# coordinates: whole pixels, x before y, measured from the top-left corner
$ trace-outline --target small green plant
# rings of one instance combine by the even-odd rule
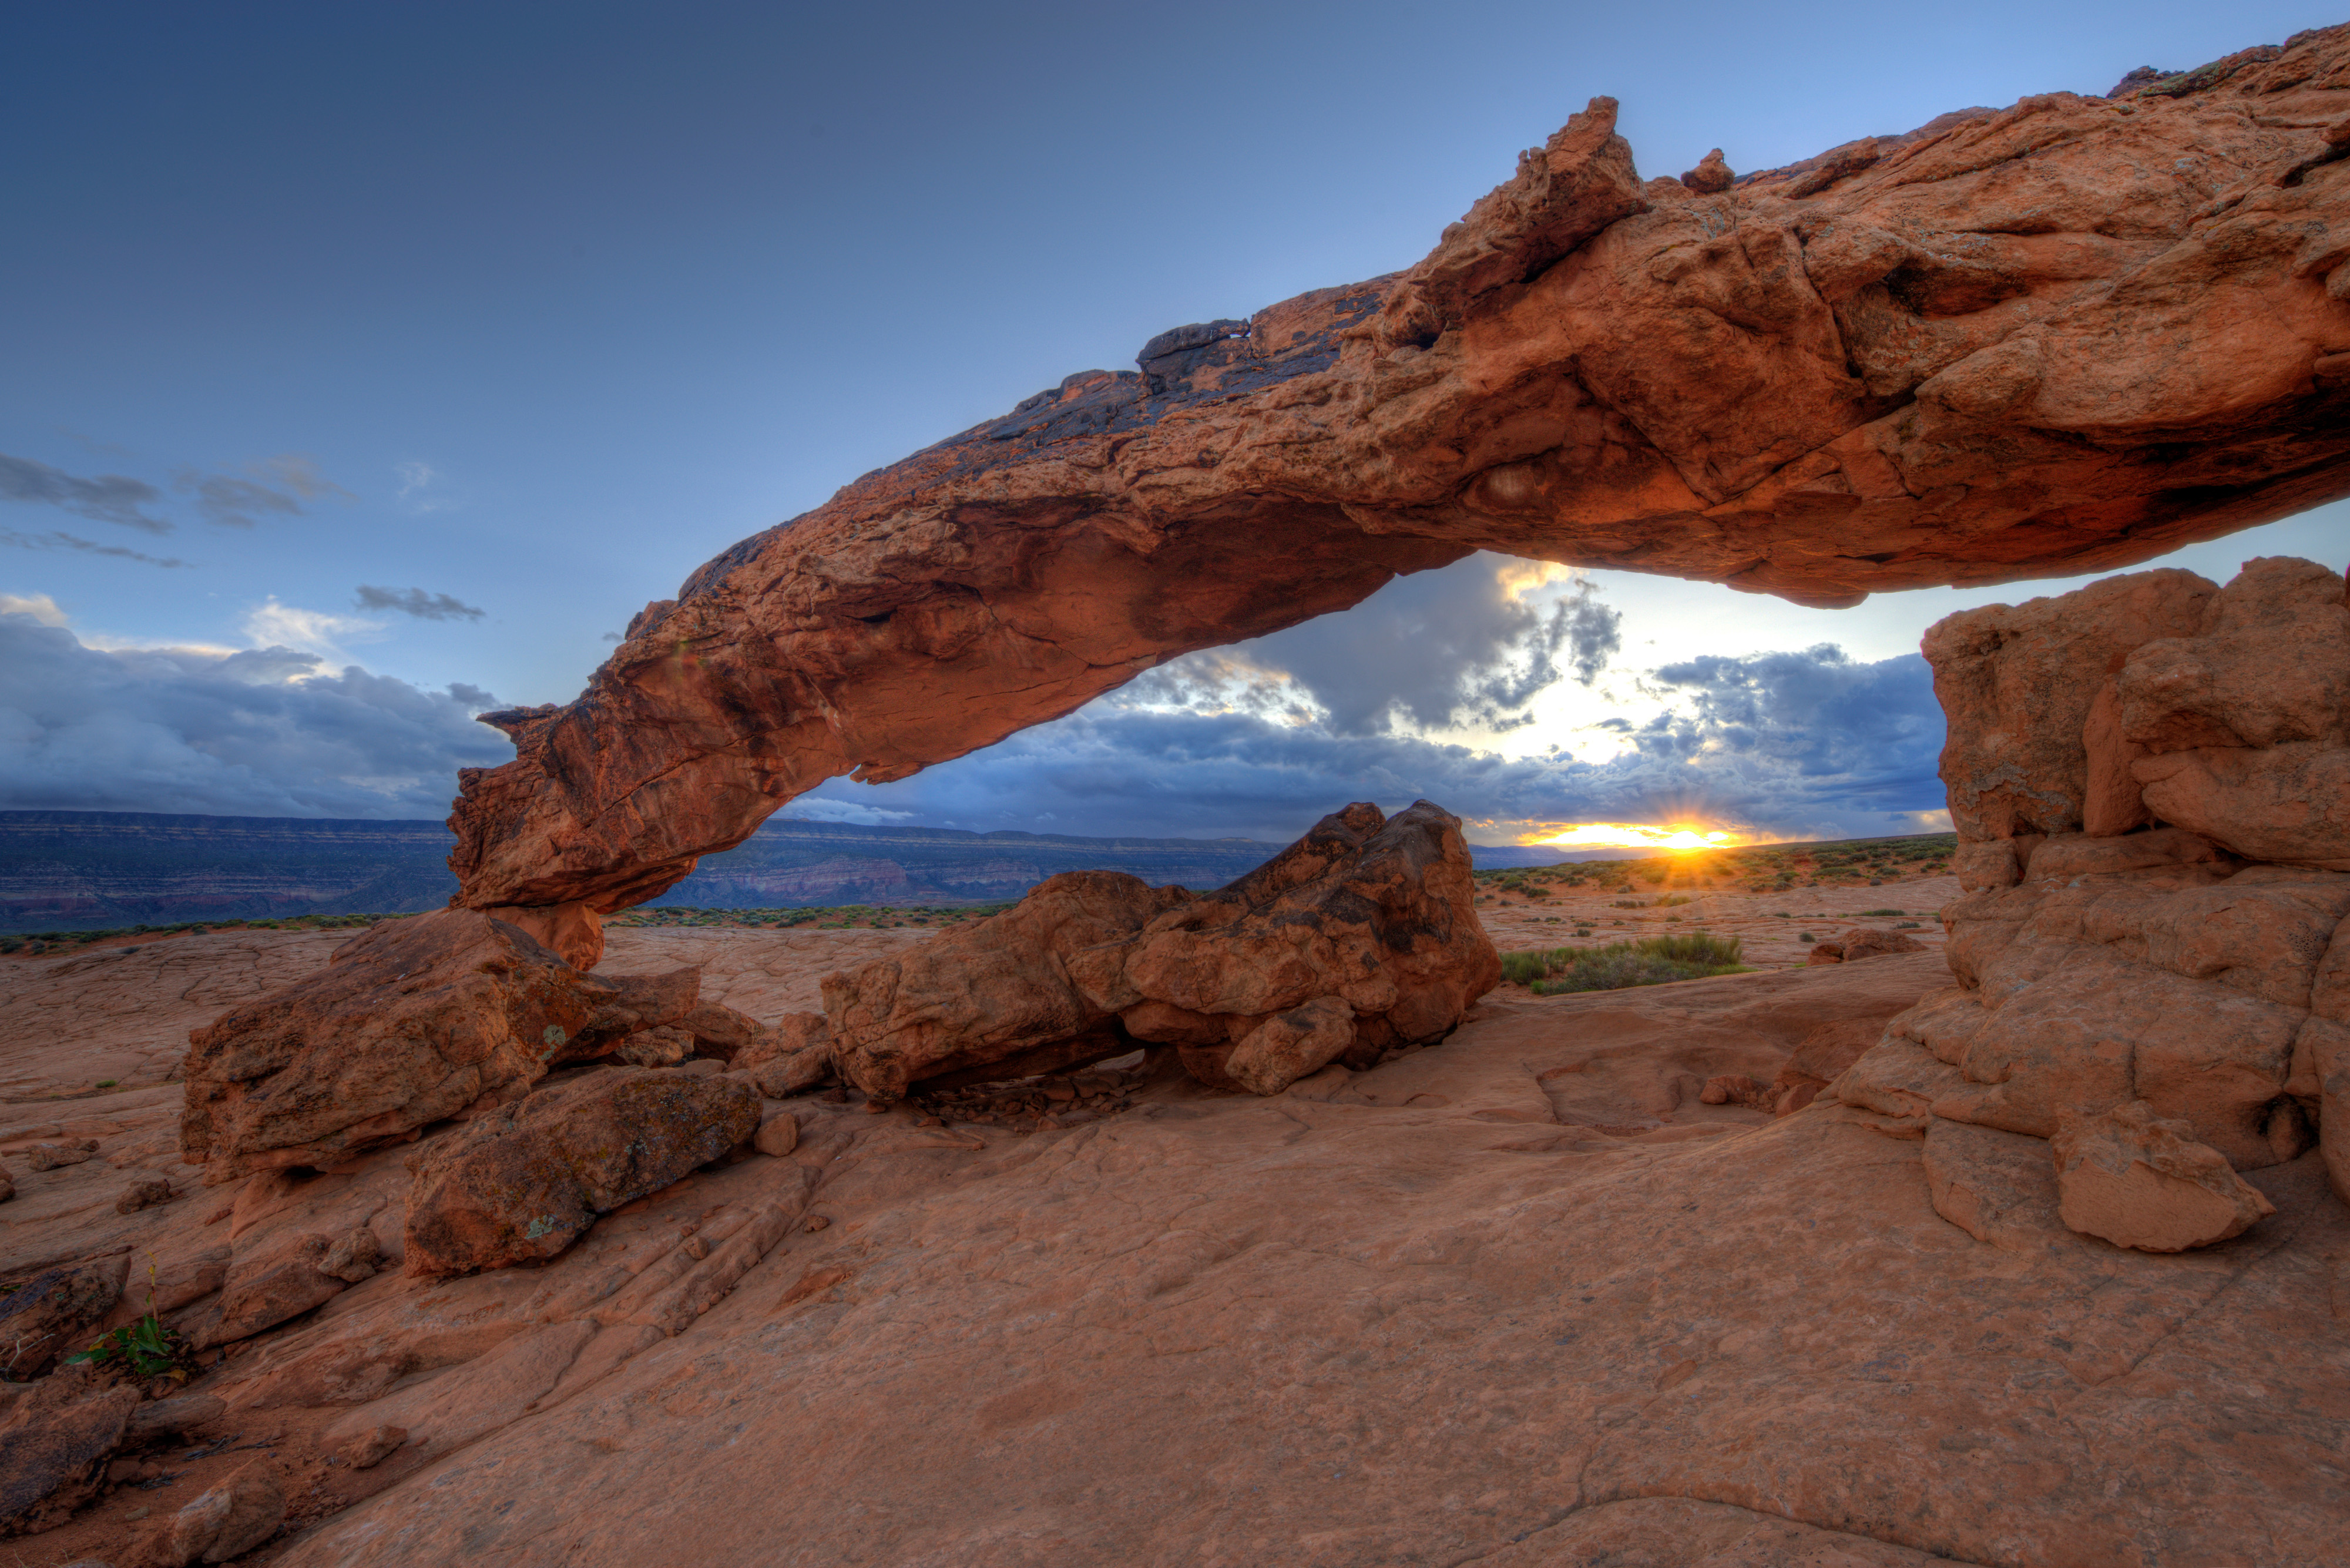
[[[1814,932],[1807,931],[1800,932],[1798,940],[1803,942],[1811,943],[1817,940]]]
[[[1898,917],[1907,913],[1902,909],[1875,909],[1859,912],[1863,918],[1875,917]]]
[[[1919,929],[1920,922],[1913,920],[1903,920],[1897,923],[1896,929]]]
[[[1684,906],[1695,901],[1691,897],[1680,895],[1672,895],[1655,900],[1655,907],[1669,908]]]
[[[141,1318],[109,1332],[85,1349],[64,1358],[65,1365],[91,1364],[105,1367],[122,1367],[142,1379],[164,1377],[184,1384],[194,1368],[195,1349],[178,1330],[161,1323],[154,1309],[155,1262],[151,1252],[149,1256],[148,1311]]]
[[[117,1086],[119,1080],[114,1079],[98,1080],[94,1086],[102,1088]]]

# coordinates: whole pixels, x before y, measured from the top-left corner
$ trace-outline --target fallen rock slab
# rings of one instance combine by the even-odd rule
[[[130,1263],[128,1253],[53,1266],[27,1277],[0,1283],[0,1376],[23,1381],[44,1370],[57,1356],[79,1347],[78,1341],[96,1327],[120,1299]]]
[[[447,1134],[421,1156],[405,1225],[405,1268],[410,1274],[442,1275],[552,1257],[569,1245],[598,1215],[671,1184],[751,1137],[760,1128],[760,1096],[735,1079],[682,1069],[604,1068],[546,1089]]]
[[[2147,1252],[2178,1252],[2231,1239],[2276,1210],[2266,1196],[2239,1177],[2222,1154],[2195,1140],[2189,1124],[2158,1117],[2145,1101],[2135,1101],[2099,1115],[2065,1116],[2051,1143],[2064,1222],[2075,1231]]]
[[[265,998],[233,1009],[190,1036],[182,1158],[203,1165],[208,1186],[263,1169],[324,1166],[400,1138],[489,1097],[519,1094],[559,1063],[602,1054],[634,1034],[681,1018],[697,1002],[698,976],[692,970],[662,976],[601,978],[581,972],[517,928],[476,911],[450,910],[383,923],[337,950],[326,969]]]
[[[34,1533],[60,1524],[94,1494],[103,1481],[106,1464],[123,1439],[127,1422],[141,1397],[134,1387],[97,1388],[88,1376],[69,1368],[47,1379],[0,1419],[0,1537]]]

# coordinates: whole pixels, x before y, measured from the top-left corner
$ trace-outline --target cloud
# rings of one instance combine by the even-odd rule
[[[914,813],[888,809],[855,801],[809,794],[797,798],[779,814],[783,818],[868,826],[881,826],[908,823],[914,820]]]
[[[423,589],[412,587],[404,593],[390,588],[360,585],[356,590],[356,602],[360,608],[394,611],[424,619],[442,620],[463,618],[479,620],[486,614],[483,609],[466,605],[447,593],[426,594]]]
[[[252,528],[261,515],[295,516],[307,514],[306,503],[325,497],[350,500],[349,493],[320,476],[312,459],[297,454],[289,454],[246,465],[243,475],[183,470],[175,480],[175,487],[192,495],[200,512],[211,522],[226,526]]]
[[[1946,802],[1935,768],[1943,732],[1926,666],[1916,655],[1862,664],[1826,646],[1800,652],[1691,661],[1649,673],[1677,705],[1631,732],[1632,746],[1602,763],[1562,753],[1521,757],[1407,733],[1350,733],[1324,720],[1237,710],[1195,712],[1123,707],[1113,698],[897,784],[827,787],[941,826],[1087,834],[1142,834],[1285,839],[1347,800],[1371,799],[1390,809],[1430,798],[1471,822],[1476,841],[1503,842],[1581,822],[1700,822],[1773,837],[1841,837],[1927,831],[1911,814],[1939,811]]]
[[[1619,612],[1599,601],[1592,579],[1570,569],[1480,552],[1449,567],[1398,578],[1357,607],[1267,637],[1188,656],[1145,675],[1119,694],[1122,705],[1195,711],[1216,709],[1249,712],[1291,723],[1316,722],[1347,736],[1473,729],[1504,732],[1533,722],[1525,708],[1542,692],[1566,678],[1590,687],[1621,646]]]
[[[42,626],[63,627],[68,618],[50,596],[45,594],[26,596],[0,593],[0,616],[12,615],[28,616]]]
[[[53,505],[82,516],[120,524],[159,535],[171,531],[172,524],[139,510],[162,498],[154,485],[116,473],[84,479],[33,460],[0,454],[0,499]],[[132,554],[109,549],[109,554]]]
[[[102,545],[57,529],[43,535],[29,535],[0,529],[0,544],[14,547],[39,550],[68,549],[79,552],[135,560],[168,568],[191,567],[192,563],[177,557],[159,557],[122,546]]]
[[[511,742],[472,719],[474,712],[497,704],[486,692],[463,685],[434,692],[353,667],[332,674],[317,656],[284,647],[233,651],[189,648],[105,650],[87,646],[67,628],[45,623],[38,610],[0,614],[0,796],[15,806],[303,816],[439,817],[447,812],[459,766],[493,766],[511,759]]]
[[[378,640],[383,628],[382,622],[283,605],[272,596],[260,607],[247,612],[240,628],[253,647],[290,649],[338,666],[348,660],[341,642]]]
[[[429,464],[421,461],[411,460],[395,464],[395,472],[401,482],[396,498],[407,502],[411,513],[424,514],[445,510],[455,504],[447,496],[427,493],[443,477]]]

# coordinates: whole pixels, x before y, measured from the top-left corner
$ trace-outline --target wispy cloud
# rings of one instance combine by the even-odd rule
[[[172,523],[140,510],[162,497],[152,484],[128,476],[109,473],[84,479],[35,460],[0,454],[0,499],[22,503],[54,505],[70,513],[159,535],[171,531]]]
[[[255,649],[287,649],[338,666],[348,659],[343,642],[375,640],[383,631],[382,622],[284,605],[273,597],[245,615],[241,629]]]
[[[465,604],[446,593],[427,594],[423,589],[412,587],[405,591],[364,585],[356,589],[356,603],[359,608],[392,611],[424,619],[447,620],[457,618],[481,619],[486,611]]]
[[[452,498],[435,492],[443,476],[429,463],[417,460],[410,460],[395,464],[395,471],[400,482],[396,499],[408,503],[409,511],[421,514],[444,510],[455,504]]]
[[[168,568],[189,568],[193,564],[179,557],[161,557],[122,546],[105,545],[59,530],[33,535],[0,529],[0,545],[33,550],[65,550],[133,560]]]
[[[213,524],[250,528],[263,516],[299,516],[307,514],[307,504],[325,498],[353,500],[348,492],[321,476],[312,459],[297,454],[289,454],[245,465],[242,473],[210,472],[183,469],[175,478],[175,488],[192,495],[199,511]]]

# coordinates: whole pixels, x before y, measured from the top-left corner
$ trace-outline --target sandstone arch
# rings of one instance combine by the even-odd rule
[[[1070,711],[1166,658],[1294,625],[1475,549],[1724,582],[1814,605],[1850,605],[1871,591],[2113,568],[2350,493],[2350,28],[2328,28],[2106,99],[2061,93],[1959,114],[1732,183],[1716,158],[1681,180],[1640,180],[1606,99],[1574,118],[1409,271],[1160,335],[1129,372],[1089,371],[844,489],[821,508],[733,546],[644,613],[575,703],[484,715],[517,742],[514,763],[464,774],[453,818],[462,905],[507,910],[593,962],[595,916],[650,898],[826,777],[895,780]]]

